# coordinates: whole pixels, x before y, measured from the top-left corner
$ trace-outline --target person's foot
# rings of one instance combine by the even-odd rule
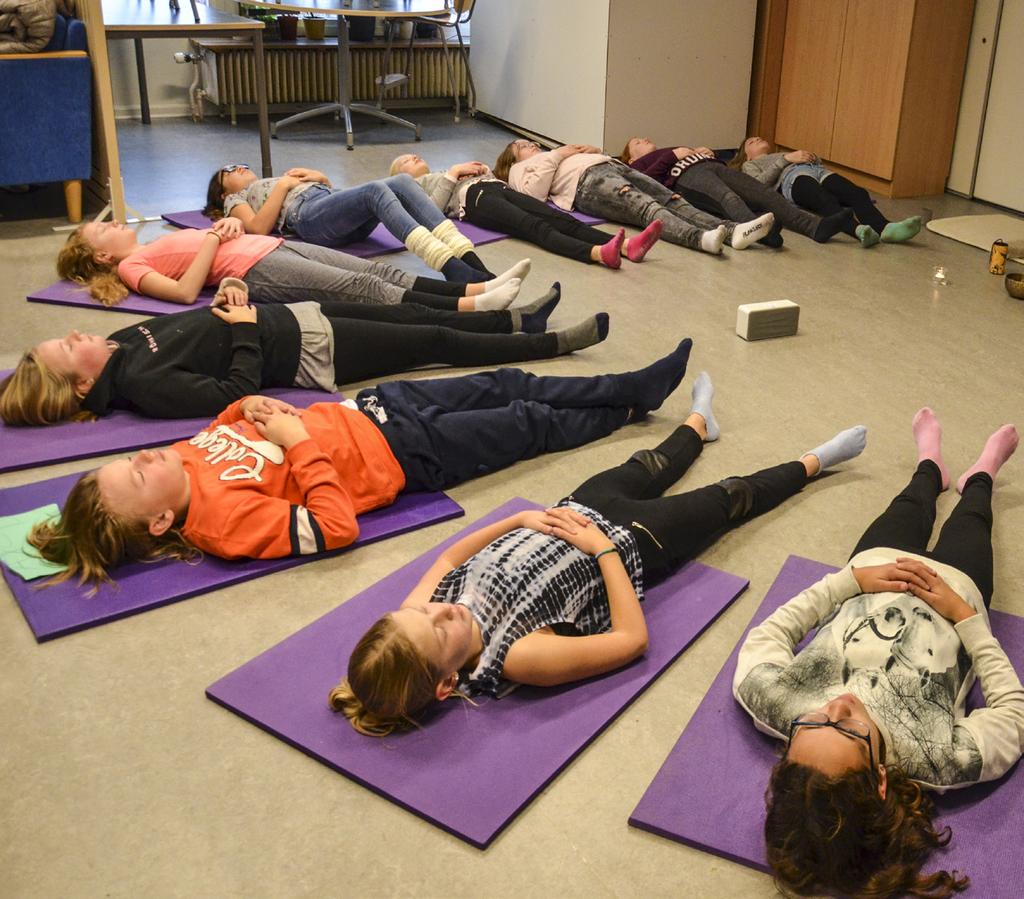
[[[913,216],[898,222],[891,222],[885,226],[880,236],[881,241],[891,243],[897,243],[909,240],[918,234],[922,225],[922,220],[920,216]]]
[[[685,375],[687,365],[692,346],[692,338],[686,338],[680,342],[674,351],[643,369],[629,373],[628,377],[633,382],[636,398],[633,404],[634,413],[633,420],[638,420],[661,406],[665,400],[678,386]]]
[[[618,232],[606,243],[599,247],[599,256],[602,263],[607,267],[613,269],[619,269],[621,266],[621,252],[622,246],[625,240],[625,230],[620,228]]]
[[[814,475],[856,457],[862,453],[866,445],[866,427],[859,425],[840,432],[828,441],[805,453],[800,458],[802,462],[807,456],[812,456],[818,461],[818,469]]]
[[[648,252],[660,239],[664,224],[659,220],[654,220],[639,234],[627,239],[625,249],[628,260],[635,263],[642,262]]]
[[[557,339],[558,350],[560,354],[567,353],[587,348],[605,340],[608,334],[610,325],[609,314],[601,312],[569,328],[554,332]]]
[[[715,255],[720,254],[722,250],[726,236],[727,230],[725,225],[720,225],[717,228],[703,232],[700,241],[700,249],[704,252]]]
[[[440,266],[440,271],[447,281],[462,282],[469,284],[487,282],[493,277],[477,269],[457,257],[453,256]]]
[[[703,418],[706,430],[705,442],[714,442],[720,437],[720,429],[713,412],[712,405],[714,394],[714,387],[709,375],[706,371],[702,371],[695,380],[691,391],[692,399],[691,413],[696,413]]]
[[[767,238],[774,228],[775,220],[773,213],[768,212],[750,221],[742,223],[737,223],[734,227],[730,242],[732,248],[738,250],[744,249],[754,243]]]
[[[949,471],[944,462],[941,451],[942,428],[931,407],[923,407],[915,415],[912,422],[912,431],[918,450],[918,462],[930,460],[938,467],[941,477],[941,490],[948,489],[950,481]]]
[[[855,218],[853,210],[848,207],[829,216],[822,218],[813,235],[813,239],[817,242],[823,243],[828,241],[836,234],[844,231],[849,232],[853,230]]]
[[[494,273],[490,271],[474,250],[470,250],[462,254],[461,259],[466,263],[489,278],[493,279],[495,277]]]
[[[546,331],[548,319],[560,300],[560,282],[554,282],[551,288],[542,296],[532,302],[510,310],[513,320],[513,328],[524,333],[542,333]]]
[[[856,236],[863,248],[868,248],[877,245],[880,239],[878,232],[874,230],[871,226],[863,224],[858,224],[855,230]]]
[[[520,289],[521,283],[517,277],[503,283],[499,286],[486,292],[473,297],[475,311],[493,311],[506,309],[517,297]]]
[[[772,226],[768,233],[763,237],[758,239],[756,242],[767,247],[774,249],[778,249],[784,247],[784,239],[782,233],[782,227],[780,223],[776,221]]]
[[[500,286],[512,279],[525,280],[531,269],[531,260],[528,258],[518,262],[505,271],[494,277],[486,280],[485,285],[487,291]]]
[[[1019,437],[1016,428],[1011,424],[1006,424],[993,433],[988,439],[979,458],[968,470],[963,473],[957,483],[957,492],[962,493],[967,482],[973,475],[982,472],[986,473],[994,480],[1003,464],[1012,456],[1018,445]]]

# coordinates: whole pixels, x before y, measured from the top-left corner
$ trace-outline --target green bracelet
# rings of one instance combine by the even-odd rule
[[[617,549],[614,545],[601,551],[593,555],[592,557],[594,560],[598,560],[603,556],[610,553],[616,553]]]

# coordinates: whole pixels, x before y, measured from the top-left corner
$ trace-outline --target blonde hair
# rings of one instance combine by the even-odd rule
[[[387,614],[380,618],[359,640],[349,660],[348,677],[331,690],[327,701],[334,711],[343,713],[357,732],[370,736],[385,736],[400,728],[418,726],[412,716],[427,706],[435,697],[436,685],[443,677],[397,625],[391,615]]]
[[[515,141],[508,143],[497,159],[493,171],[494,176],[499,179],[507,182],[509,174],[511,168],[517,161],[515,154]]]
[[[400,173],[400,160],[409,154],[403,154],[392,160],[389,169],[388,176],[394,176]]]
[[[0,382],[0,417],[7,425],[22,426],[37,426],[48,425],[68,420],[93,420],[95,416],[81,408],[82,397],[77,393],[71,379],[48,368],[32,350],[24,354],[12,373]]]
[[[65,570],[54,576],[48,583],[55,584],[77,577],[79,585],[90,583],[92,594],[100,584],[110,582],[109,570],[126,561],[155,561],[166,557],[189,561],[199,558],[200,552],[188,543],[178,529],[173,528],[159,536],[152,536],[144,519],[131,519],[111,513],[104,507],[96,471],[92,471],[83,476],[70,491],[60,518],[35,525],[27,540],[46,560],[65,566]]]
[[[624,163],[628,165],[633,161],[630,152],[629,145],[633,138],[629,138],[626,143],[622,151],[617,158]]]
[[[95,248],[84,238],[82,225],[70,234],[57,259],[57,271],[60,276],[86,288],[92,297],[105,306],[112,306],[121,302],[130,292],[118,275],[116,263],[100,263],[95,258]]]

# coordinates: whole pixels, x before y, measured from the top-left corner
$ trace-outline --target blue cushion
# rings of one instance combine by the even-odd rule
[[[67,37],[64,49],[83,51],[87,50],[87,44],[86,31],[84,22],[78,19],[70,19],[68,22],[68,28]]]
[[[58,13],[55,18],[54,32],[48,44],[43,48],[41,52],[47,52],[60,51],[65,49],[66,40],[68,28],[67,20]]]
[[[0,185],[84,179],[91,175],[91,67],[88,57],[61,59],[5,59],[0,56],[0,82],[3,86],[3,101],[0,105]]]

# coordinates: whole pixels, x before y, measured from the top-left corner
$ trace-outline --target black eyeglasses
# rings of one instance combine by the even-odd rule
[[[869,751],[870,771],[878,776],[872,745],[870,726],[861,720],[852,718],[843,718],[833,722],[825,712],[811,712],[798,717],[792,720],[790,726],[789,739],[790,743],[798,727],[817,728],[833,728],[848,737],[863,740],[867,745]]]
[[[247,164],[232,164],[224,166],[220,171],[223,174],[231,173],[237,170],[251,170],[251,166]]]

